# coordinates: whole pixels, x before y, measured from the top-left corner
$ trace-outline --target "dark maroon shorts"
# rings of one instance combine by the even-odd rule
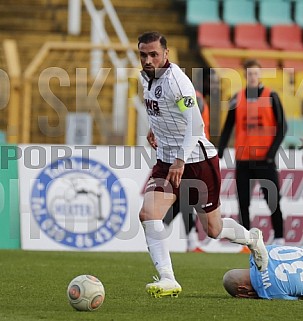
[[[157,160],[157,162],[153,168],[151,177],[148,181],[145,189],[145,193],[151,191],[160,191],[175,194],[180,205],[181,209],[185,207],[194,207],[199,214],[204,212],[208,213],[216,209],[220,204],[219,195],[220,197],[221,178],[219,166],[219,160],[217,156],[204,161],[195,163],[186,164],[180,185],[177,189],[170,184],[164,187],[165,178],[166,178],[171,164],[162,162],[161,160]]]

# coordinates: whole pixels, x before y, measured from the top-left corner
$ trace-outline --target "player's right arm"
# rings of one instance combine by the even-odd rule
[[[157,148],[157,142],[154,134],[152,130],[153,129],[149,129],[147,136],[147,138],[146,136],[148,142],[152,148],[156,150]]]

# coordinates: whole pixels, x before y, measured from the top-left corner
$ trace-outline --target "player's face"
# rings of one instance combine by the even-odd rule
[[[165,49],[161,46],[160,41],[153,41],[155,42],[145,43],[140,43],[139,45],[139,49],[141,64],[143,69],[147,74],[150,77],[154,77],[156,69],[161,68],[163,67],[167,59],[168,55],[168,49]]]
[[[245,74],[247,82],[247,87],[254,88],[254,87],[258,87],[260,81],[261,73],[261,68],[257,66],[252,66],[246,70],[246,74]]]

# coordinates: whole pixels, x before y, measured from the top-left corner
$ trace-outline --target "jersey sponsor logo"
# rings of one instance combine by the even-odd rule
[[[145,99],[145,104],[148,115],[153,116],[160,116],[161,114],[159,106],[158,107],[158,102],[150,99]]]
[[[155,97],[159,99],[161,97],[162,93],[162,88],[160,85],[156,87],[155,90]]]
[[[103,244],[111,240],[121,229],[125,221],[127,213],[127,200],[125,191],[119,180],[109,168],[102,164],[93,160],[80,157],[72,157],[68,159],[62,159],[51,164],[40,172],[36,179],[31,192],[31,211],[34,218],[44,233],[56,242],[74,248],[92,248]]]

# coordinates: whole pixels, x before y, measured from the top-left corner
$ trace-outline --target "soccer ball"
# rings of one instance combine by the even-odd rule
[[[68,286],[67,291],[68,300],[73,308],[80,311],[93,311],[98,309],[102,304],[104,300],[105,296],[105,292],[104,287],[102,283],[99,279],[94,276],[90,275],[81,275],[76,277],[72,280]]]

